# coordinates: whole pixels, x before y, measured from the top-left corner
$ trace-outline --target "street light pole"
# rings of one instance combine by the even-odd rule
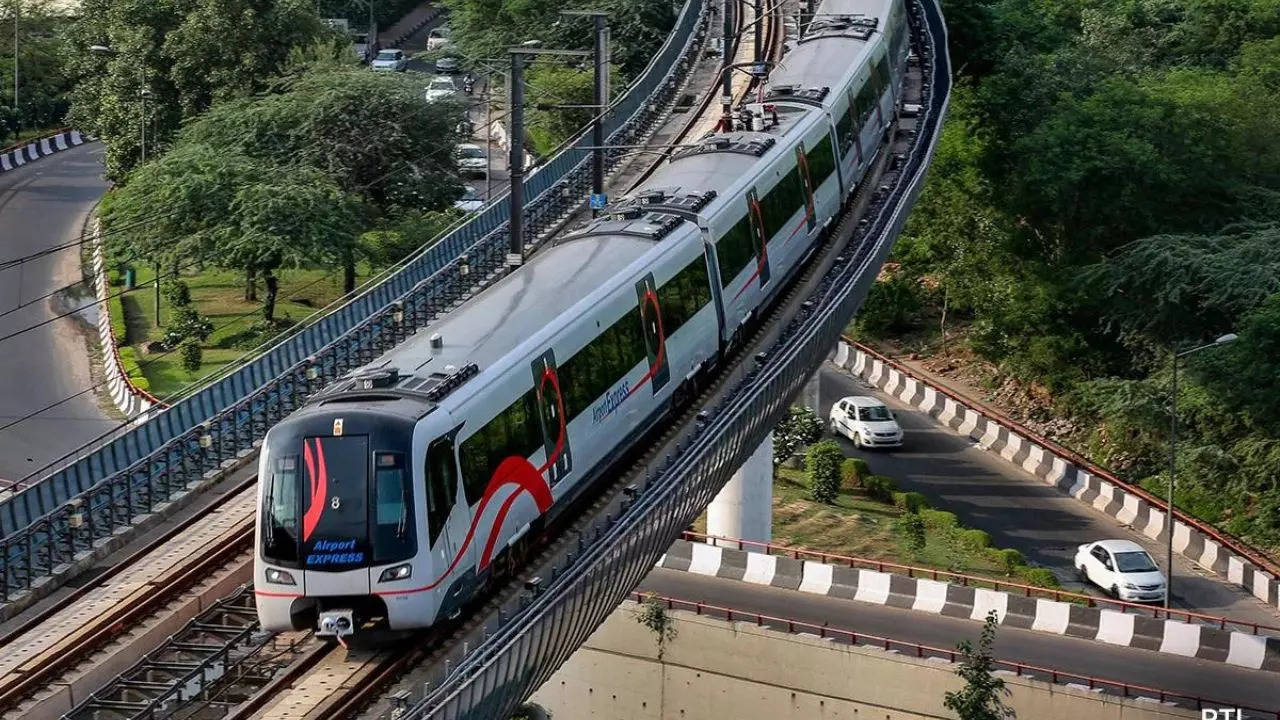
[[[13,109],[15,116],[15,121],[20,117],[18,108],[19,102],[19,22],[21,5],[19,0],[15,0],[14,5],[14,62]]]
[[[509,206],[509,238],[508,263],[515,265],[523,262],[523,253],[524,165],[524,54],[517,50],[511,53],[509,105],[510,131],[508,139],[509,153],[508,163],[510,180]]]
[[[1172,584],[1174,573],[1174,500],[1176,477],[1176,450],[1178,423],[1178,362],[1180,358],[1204,350],[1234,342],[1238,336],[1232,332],[1220,337],[1212,343],[1179,352],[1175,342],[1171,353],[1172,357],[1171,404],[1170,408],[1171,428],[1169,462],[1169,478],[1167,492],[1166,523],[1167,549],[1167,573],[1164,603],[1166,609],[1171,607]]]
[[[599,13],[594,16],[595,32],[595,88],[594,101],[597,107],[596,117],[593,126],[593,145],[604,146],[604,135],[603,120],[608,101],[608,34],[607,19],[604,13]],[[593,150],[592,194],[599,198],[603,198],[604,188],[604,149]]]

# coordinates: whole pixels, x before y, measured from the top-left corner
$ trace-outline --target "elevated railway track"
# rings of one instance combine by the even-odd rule
[[[896,144],[879,158],[878,178],[861,189],[820,253],[713,386],[640,456],[615,484],[589,500],[589,506],[529,567],[508,583],[484,596],[456,625],[441,625],[428,636],[411,639],[408,652],[375,652],[308,646],[286,673],[270,681],[238,708],[224,708],[235,717],[348,717],[362,707],[375,716],[390,716],[397,706],[414,717],[498,717],[525,697],[560,664],[637,581],[671,539],[705,506],[799,386],[829,329],[841,327],[860,302],[919,188],[946,106],[949,69],[945,60],[945,33],[937,7],[927,1],[913,13],[921,62],[907,90],[924,110],[920,116],[900,119]],[[182,439],[192,450],[197,471],[220,464],[254,443],[272,416],[284,414],[310,392],[355,363],[366,362],[474,291],[467,270],[495,266],[502,243],[490,242],[481,258],[465,253],[436,274],[437,285],[423,286],[371,317],[347,338],[342,354],[308,359],[278,379],[271,392],[247,397],[218,422]],[[123,476],[95,506],[111,523],[123,504],[132,513],[134,475]],[[171,453],[136,470],[147,477],[177,471],[189,458],[171,446]],[[53,664],[12,684],[14,698],[28,697],[59,671]],[[780,54],[784,22],[779,16],[769,20],[768,41]],[[46,538],[78,523],[66,512],[46,525]],[[219,556],[225,561],[240,546],[230,533]],[[5,546],[5,578],[12,580],[13,546]],[[307,698],[324,698],[309,707]],[[93,515],[92,496],[85,509]],[[26,583],[35,575],[28,565]]]

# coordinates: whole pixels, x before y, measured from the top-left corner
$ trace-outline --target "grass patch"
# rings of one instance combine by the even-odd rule
[[[193,381],[218,370],[342,296],[342,274],[340,270],[310,269],[281,271],[274,325],[269,327],[263,323],[261,299],[266,295],[259,278],[258,301],[245,301],[244,296],[244,278],[242,273],[219,270],[185,273],[180,278],[190,286],[192,303],[215,327],[203,346],[202,364],[198,370],[189,372],[182,368],[178,351],[147,352],[147,345],[164,339],[165,329],[157,326],[154,287],[147,285],[155,276],[154,267],[141,263],[135,267],[137,288],[110,302],[113,332],[125,337],[125,344],[136,351],[140,368],[150,386],[150,392],[163,399],[177,394]],[[159,316],[162,323],[172,317],[172,309],[162,291]],[[362,263],[357,269],[357,286],[370,277],[371,269]],[[124,289],[117,269],[110,276],[112,294]]]
[[[1026,566],[1020,552],[990,547],[990,537],[983,531],[960,526],[952,513],[922,508],[918,516],[923,520],[925,541],[923,547],[913,550],[901,521],[907,514],[903,493],[894,493],[897,504],[872,498],[860,487],[842,486],[833,504],[823,504],[811,500],[805,471],[779,466],[775,471],[773,494],[773,539],[778,544],[816,551],[979,576],[1001,581],[1055,588],[1059,585],[1050,570]],[[695,523],[695,531],[705,532],[705,515]]]

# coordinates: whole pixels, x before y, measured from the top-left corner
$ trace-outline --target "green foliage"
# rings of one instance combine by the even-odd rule
[[[1024,583],[1038,587],[1053,589],[1057,589],[1061,587],[1059,582],[1053,572],[1046,568],[1021,566],[1016,568],[1015,573]]]
[[[464,213],[452,208],[441,211],[408,211],[395,220],[389,229],[366,232],[359,237],[360,251],[376,266],[389,266],[401,261],[420,248],[431,245],[437,237],[457,223]]]
[[[991,538],[989,534],[983,530],[970,528],[957,531],[959,534],[959,541],[968,549],[972,551],[978,551],[988,549],[991,545]]]
[[[920,510],[928,508],[928,502],[923,494],[916,492],[893,492],[892,497],[894,506],[911,514],[917,514]]]
[[[801,447],[815,442],[822,437],[823,423],[817,413],[807,407],[793,406],[789,409],[789,414],[774,428],[774,464],[780,464],[796,454]]]
[[[593,73],[588,69],[571,68],[552,65],[537,65],[527,73],[528,85],[527,95],[531,108],[528,113],[528,132],[533,151],[539,155],[548,155],[558,146],[591,122],[596,113],[590,108],[559,108],[546,106],[569,105],[591,105],[594,101]]]
[[[1280,102],[1280,6],[1272,0],[1147,0],[1104,2],[1033,0],[947,0],[950,42],[960,79],[926,186],[894,253],[898,264],[871,293],[856,327],[863,334],[909,333],[908,343],[931,342],[934,335],[921,337],[922,319],[936,320],[944,342],[962,332],[968,348],[1031,391],[1045,391],[1078,430],[1065,440],[1138,482],[1155,483],[1168,459],[1169,348],[1192,347],[1229,331],[1241,334],[1238,343],[1187,358],[1176,404],[1181,427],[1178,463],[1179,504],[1256,542],[1280,546],[1280,528],[1263,497],[1280,487],[1280,389],[1275,362],[1280,336],[1280,207],[1280,114],[1254,111]]]
[[[924,509],[919,512],[926,526],[930,529],[937,530],[948,530],[958,527],[958,520],[955,514],[948,511],[929,509]]]
[[[811,496],[814,501],[828,504],[833,503],[838,496],[840,485],[840,469],[844,456],[838,444],[829,439],[815,444],[808,450],[805,460],[805,468]]]
[[[61,126],[69,105],[67,94],[71,86],[66,71],[62,43],[67,21],[50,0],[8,0],[0,5],[0,22],[8,31],[11,51],[16,30],[19,71],[19,95],[17,108],[12,107],[12,94],[3,93],[0,107],[0,146],[5,146],[10,138],[16,138],[19,130],[51,129]],[[14,60],[12,51],[0,58],[0,87],[11,92],[14,87]],[[18,12],[16,28],[13,15],[15,8]]]
[[[896,484],[891,477],[880,475],[871,475],[864,478],[863,483],[864,489],[868,496],[873,499],[882,502],[889,503],[893,503],[893,494],[897,491]]]
[[[265,89],[295,46],[312,44],[330,32],[320,24],[310,0],[83,0],[76,20],[68,30],[67,70],[74,81],[69,123],[106,141],[108,175],[121,180],[139,159],[142,117],[137,94],[144,87],[153,95],[147,104],[148,156],[170,144],[184,120],[197,116],[217,101],[250,96]],[[113,48],[114,56],[87,52],[93,44]]]
[[[150,389],[150,384],[144,374],[136,352],[131,346],[120,346],[117,351],[121,369],[132,386],[140,390],[146,391]]]
[[[650,592],[641,603],[636,618],[637,622],[647,628],[655,634],[658,647],[657,660],[662,662],[666,644],[674,640],[677,636],[678,632],[673,620],[668,613],[666,603],[655,595]]]
[[[1003,720],[1014,717],[1014,711],[1003,702],[1009,694],[1003,679],[995,676],[996,667],[992,653],[992,647],[999,621],[994,609],[986,616],[977,646],[968,640],[957,643],[957,649],[964,657],[956,672],[966,685],[959,691],[948,691],[944,697],[943,706],[956,713],[959,720]]]
[[[191,295],[189,286],[184,281],[178,280],[172,280],[164,284],[163,291],[167,302],[172,306],[177,307],[184,307],[191,304]]]
[[[917,513],[907,513],[898,520],[897,528],[902,537],[906,549],[913,559],[918,559],[926,546],[927,540],[925,524]]]
[[[201,344],[212,334],[214,327],[212,323],[189,304],[174,307],[173,316],[166,329],[165,345],[170,348],[176,347],[188,340],[193,340]]]
[[[988,553],[996,562],[1000,564],[1007,576],[1012,576],[1017,573],[1020,568],[1026,565],[1026,560],[1022,553],[1015,549],[1008,548],[1004,549],[994,548],[988,548]]]
[[[842,487],[850,489],[854,489],[862,486],[863,480],[871,474],[869,466],[863,458],[850,457],[841,462],[840,470]]]
[[[203,351],[202,346],[199,340],[194,338],[183,340],[179,346],[182,367],[190,374],[196,373],[201,367],[203,356]]]

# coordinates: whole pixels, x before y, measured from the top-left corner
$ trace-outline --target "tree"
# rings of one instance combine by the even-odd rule
[[[200,340],[193,338],[183,340],[179,346],[181,363],[182,367],[190,374],[196,373],[200,368],[202,364],[202,354],[203,352]]]
[[[108,175],[121,181],[138,161],[142,123],[138,94],[144,88],[152,94],[147,115],[148,152],[168,146],[184,120],[200,114],[216,101],[249,96],[266,89],[293,47],[313,43],[331,32],[320,24],[310,0],[83,0],[77,20],[68,30],[67,64],[74,83],[69,121],[78,128],[106,141]],[[108,46],[114,54],[91,53],[90,46]]]
[[[991,651],[998,623],[997,613],[993,610],[987,615],[976,648],[968,639],[959,643],[956,648],[964,657],[956,673],[966,682],[962,690],[953,692],[949,691],[944,696],[944,707],[956,713],[960,720],[1004,720],[1015,717],[1014,711],[1004,703],[1004,698],[1010,695],[1003,680],[994,676],[995,666]]]
[[[789,414],[774,428],[774,464],[780,464],[793,456],[802,447],[816,441],[822,437],[823,423],[814,411],[806,407],[792,406],[789,410]]]
[[[844,456],[838,444],[830,440],[825,440],[812,445],[806,454],[805,467],[811,497],[814,501],[829,504],[834,503],[839,493],[841,477],[841,466]]]
[[[588,108],[574,108],[562,109],[554,107],[538,108],[540,104],[545,106],[566,105],[589,105],[593,103],[594,93],[593,74],[589,71],[548,64],[535,65],[527,74],[529,103],[533,108],[529,111],[528,133],[534,151],[540,155],[547,155],[564,141],[572,137],[589,123],[596,113]]]
[[[16,135],[19,129],[37,129],[52,128],[61,124],[68,108],[67,93],[71,86],[64,67],[64,58],[61,52],[62,35],[69,20],[50,0],[0,0],[0,26],[17,31],[17,41],[19,85],[18,107],[12,107],[12,91],[14,87],[14,58],[11,53],[0,57],[0,95],[7,104],[0,116],[0,146],[9,132]],[[16,29],[14,18],[17,13]]]
[[[351,254],[362,216],[358,199],[343,191],[325,173],[303,166],[279,165],[197,143],[184,143],[155,162],[137,170],[131,183],[111,194],[101,211],[111,256],[117,260],[146,258],[163,267],[186,266],[193,259],[263,277],[266,289],[263,310],[265,320],[273,322],[278,280],[274,273],[282,267],[338,266]],[[172,213],[150,223],[156,207],[164,207]]]

